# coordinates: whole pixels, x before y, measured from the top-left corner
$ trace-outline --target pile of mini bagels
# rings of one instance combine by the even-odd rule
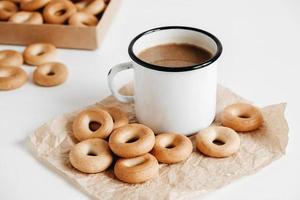
[[[45,23],[50,24],[68,24],[74,26],[96,26],[102,14],[106,8],[109,1],[107,0],[81,0],[77,1],[65,0],[0,0],[0,21],[7,21],[13,23],[37,24],[41,24]]]
[[[74,118],[72,128],[72,135],[80,142],[73,146],[69,154],[69,159],[72,166],[83,173],[99,173],[105,171],[114,163],[113,171],[116,177],[123,182],[135,184],[144,182],[155,177],[159,174],[159,163],[172,164],[181,162],[187,159],[194,149],[191,140],[183,134],[170,132],[155,134],[150,128],[142,124],[134,123],[129,123],[128,116],[117,107],[104,107],[102,108],[90,108],[82,111]],[[257,129],[263,124],[263,118],[262,114],[258,108],[252,105],[244,103],[236,103],[226,107],[221,114],[221,120],[222,126],[211,126],[201,131],[196,134],[196,146],[199,151],[207,156],[218,158],[222,158],[230,156],[237,152],[240,146],[240,137],[236,131],[243,133],[248,133]]]
[[[47,43],[37,43],[27,46],[24,51],[23,54],[17,51],[13,50],[0,50],[0,90],[11,90],[16,89],[24,85],[28,81],[28,76],[26,72],[21,68],[24,63],[31,66],[37,66],[33,73],[33,79],[34,83],[40,86],[49,87],[59,85],[65,82],[68,75],[68,71],[66,66],[60,62],[56,62],[56,48],[54,45]]]

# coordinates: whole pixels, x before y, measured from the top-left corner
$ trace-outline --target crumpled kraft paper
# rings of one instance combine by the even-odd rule
[[[194,197],[201,198],[206,193],[226,185],[243,176],[252,174],[279,158],[284,154],[288,141],[288,126],[284,116],[285,104],[277,104],[262,108],[262,112],[264,117],[264,125],[259,130],[249,133],[243,134],[239,134],[241,139],[241,147],[237,154],[227,158],[217,159],[204,156],[194,148],[193,152],[187,160],[178,164],[168,165],[164,164],[160,164],[159,176],[145,183],[141,184],[132,185],[121,182],[114,178],[112,167],[108,170],[102,173],[88,175],[80,172],[73,168],[70,163],[68,157],[69,152],[72,146],[77,142],[72,135],[72,122],[74,118],[79,111],[57,117],[40,127],[29,137],[37,156],[47,164],[52,166],[62,174],[63,174],[91,197],[97,199],[129,199],[133,200],[138,199],[190,199]],[[217,113],[215,124],[219,124],[219,113],[227,105],[237,102],[248,102],[226,88],[219,85],[218,90]],[[117,102],[114,97],[110,96],[91,107],[112,106],[116,106],[128,113],[131,122],[136,122],[132,104],[125,104]],[[122,89],[122,93],[126,94],[130,94],[132,90],[129,84]],[[194,144],[194,136],[191,137]]]

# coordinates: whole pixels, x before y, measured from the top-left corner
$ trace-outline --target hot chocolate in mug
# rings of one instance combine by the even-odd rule
[[[125,103],[134,102],[136,116],[139,122],[148,126],[156,133],[167,132],[177,132],[185,135],[189,135],[209,126],[214,121],[216,109],[217,77],[217,62],[222,52],[222,46],[219,40],[215,36],[208,32],[197,28],[177,26],[169,26],[151,29],[136,36],[131,42],[129,46],[128,51],[131,61],[126,63],[122,63],[117,65],[111,69],[108,75],[108,82],[110,90],[117,100]],[[164,67],[148,63],[138,58],[138,54],[142,51],[151,47],[164,44],[169,44],[171,43],[182,43],[195,45],[205,49],[212,54],[211,58],[200,64],[183,67],[171,68],[173,67]],[[114,83],[114,77],[118,72],[132,68],[134,72],[134,96],[125,96],[120,94]]]

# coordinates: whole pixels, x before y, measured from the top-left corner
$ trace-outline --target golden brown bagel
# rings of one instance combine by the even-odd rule
[[[98,22],[98,19],[93,15],[89,13],[85,12],[78,12],[74,14],[69,18],[68,22],[70,25],[77,26],[85,27],[88,26],[96,26]]]
[[[0,67],[0,90],[12,90],[20,87],[25,84],[26,80],[27,82],[28,77],[25,71],[22,69],[18,67]]]
[[[157,159],[160,162],[169,164],[174,163],[180,162],[188,158],[188,157],[192,152],[193,148],[192,143],[189,138],[183,135],[175,133],[161,133],[155,137],[155,144],[152,151],[151,152]]]
[[[9,18],[9,22],[16,23],[36,24],[43,24],[43,19],[42,15],[38,12],[31,12],[21,11],[16,13]]]
[[[46,63],[39,65],[38,65],[33,74],[33,79],[36,84],[42,86],[46,87],[50,87],[54,86],[59,85],[65,82],[68,76],[68,71],[65,65],[61,63],[55,62],[48,62],[50,63]]]
[[[121,157],[128,158],[139,156],[149,152],[153,147],[155,142],[155,136],[152,130],[146,126],[141,124],[129,124],[114,130],[111,135],[109,139],[109,145],[112,151],[117,155]]]
[[[222,157],[226,157],[230,156],[238,151],[240,144],[240,139],[238,134],[233,130],[229,128],[220,126],[213,126],[200,131],[196,136],[196,145],[199,151],[208,156],[221,158]]]
[[[233,129],[236,131],[241,132],[246,132],[255,130],[259,128],[263,123],[263,117],[260,110],[254,106],[249,104],[243,103],[237,103],[228,106],[224,109],[221,115],[221,119],[222,125]]]
[[[23,53],[23,56],[26,63],[30,65],[41,65],[41,64],[53,61],[57,60],[56,59],[56,47],[53,45],[49,43],[37,43],[27,46]]]
[[[38,10],[42,8],[48,3],[52,0],[20,0],[20,6],[21,10],[26,11],[33,11]]]
[[[104,110],[98,109],[89,109],[81,112],[78,115],[74,120],[72,128],[73,129],[73,133],[76,139],[80,141],[87,139],[94,138],[106,138],[109,136],[113,129],[113,121],[109,113]]]
[[[102,139],[96,138],[92,138],[94,139],[89,139],[81,142],[75,145],[71,150],[69,156],[70,161],[73,167],[82,172],[87,173],[98,173],[103,171],[107,169],[111,164],[113,160],[113,156],[106,141]]]
[[[96,15],[104,11],[106,7],[104,0],[82,0],[82,1],[75,3],[75,5],[78,11],[86,12],[92,14],[92,15]]]
[[[53,24],[62,24],[71,16],[76,12],[76,8],[72,2],[70,1],[64,0],[55,0],[57,1],[52,1],[46,5],[46,6],[43,11],[44,20],[48,23]]]
[[[1,50],[0,53],[0,67],[20,67],[23,63],[23,58],[22,54],[16,51],[12,50]]]
[[[114,173],[117,178],[122,181],[128,183],[141,183],[153,178],[158,175],[159,171],[159,166],[157,161],[155,157],[148,153],[141,156],[136,157],[132,158],[122,158],[118,160],[117,161],[114,167]]]
[[[17,12],[18,8],[14,3],[10,1],[7,1],[3,0],[5,1],[0,1],[0,20],[7,20],[13,15]]]

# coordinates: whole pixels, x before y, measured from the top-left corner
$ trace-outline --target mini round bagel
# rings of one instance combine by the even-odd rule
[[[71,1],[63,0],[65,1],[59,0],[61,1],[56,0],[58,1],[52,1],[46,5],[46,6],[43,11],[44,20],[48,23],[53,24],[62,24],[71,16],[76,12],[76,8],[72,2]]]
[[[76,144],[71,150],[69,156],[70,163],[71,163],[73,167],[82,172],[87,173],[97,173],[101,172],[105,170],[111,165],[113,160],[113,156],[106,141],[102,139],[96,138],[92,138],[94,139],[89,139]]]
[[[52,0],[20,0],[20,6],[21,10],[26,11],[33,11],[38,10],[42,8],[48,3]]]
[[[1,50],[0,53],[0,67],[20,67],[23,63],[23,58],[22,54],[16,51],[12,50]]]
[[[38,65],[33,74],[33,79],[36,84],[41,86],[48,87],[56,86],[61,84],[65,82],[68,76],[68,71],[65,65],[61,63],[55,62],[48,62],[50,63],[45,63],[41,65]]]
[[[27,46],[23,53],[23,56],[26,63],[30,65],[41,65],[41,64],[53,61],[57,60],[56,59],[56,48],[54,45],[47,43],[37,43]]]
[[[137,183],[141,183],[153,178],[158,175],[159,171],[159,167],[158,162],[155,157],[148,153],[147,154],[140,156],[132,158],[122,158],[118,160],[117,161],[114,167],[114,173],[117,178],[122,181],[128,183],[136,184]]]
[[[24,85],[28,78],[28,77],[25,71],[22,69],[18,67],[0,67],[0,90],[11,90],[16,89]]]
[[[139,156],[149,152],[153,147],[155,142],[155,136],[152,130],[144,125],[140,124],[129,124],[114,130],[111,135],[109,139],[109,145],[112,151],[117,155],[121,157],[128,158]]]
[[[259,128],[263,123],[263,117],[261,111],[256,107],[252,105],[245,103],[237,103],[228,106],[224,109],[221,115],[221,119],[222,125],[233,129],[236,131],[241,132],[246,132],[255,130]]]
[[[192,153],[193,147],[192,143],[189,138],[183,135],[175,133],[161,133],[155,137],[155,144],[151,152],[156,158],[159,162],[168,164],[177,163],[182,161],[188,158],[188,156]]]
[[[104,139],[108,137],[112,131],[113,129],[113,120],[109,114],[109,113],[104,110],[98,109],[90,109],[83,111],[78,114],[78,115],[74,120],[72,128],[73,129],[73,133],[76,139],[80,141],[87,139],[94,138],[100,138]]]
[[[221,158],[223,157],[227,157],[233,154],[238,151],[240,144],[240,140],[239,136],[235,131],[231,129],[226,127],[217,126],[213,126],[200,131],[196,136],[196,145],[199,151],[208,156],[213,157]]]
[[[18,11],[18,8],[15,3],[14,3],[10,1],[7,1],[3,0],[5,1],[0,1],[0,20],[5,20],[3,21],[7,20]]]
[[[9,22],[16,23],[36,24],[43,24],[43,19],[42,15],[38,12],[31,12],[21,11],[16,13],[12,16],[9,18]]]
[[[116,107],[104,107],[103,109],[108,112],[111,116],[113,120],[114,124],[113,129],[116,129],[123,126],[128,124],[129,122],[128,116],[123,111]]]
[[[78,12],[74,14],[69,18],[68,24],[69,23],[70,25],[77,26],[85,27],[88,26],[96,26],[98,22],[98,19],[93,15],[89,13],[85,12]]]
[[[75,5],[78,11],[86,12],[92,14],[92,15],[96,15],[104,11],[106,7],[104,0],[83,0],[81,1],[75,4]]]

